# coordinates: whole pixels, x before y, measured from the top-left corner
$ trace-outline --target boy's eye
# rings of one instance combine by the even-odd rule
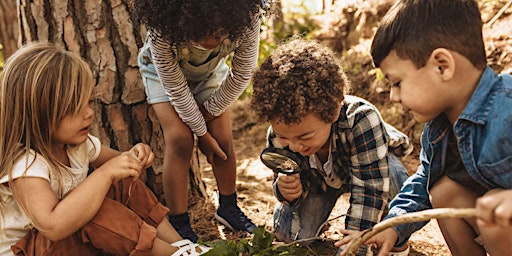
[[[400,87],[400,82],[394,82],[396,83],[392,83],[391,87]]]

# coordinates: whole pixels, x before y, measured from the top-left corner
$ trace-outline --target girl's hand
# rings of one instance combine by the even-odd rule
[[[508,228],[512,227],[512,189],[496,189],[488,192],[483,196],[477,199],[476,206],[477,223],[479,227],[484,228],[490,226],[497,225],[504,228]]]
[[[372,244],[376,244],[379,251],[378,256],[387,256],[392,249],[398,238],[398,234],[391,228],[389,228],[375,235],[371,238],[367,240],[365,244],[369,245]],[[347,230],[340,231],[345,235],[341,240],[337,241],[334,245],[339,247],[345,244],[349,244],[356,238],[361,234],[361,231]],[[347,246],[339,256],[344,256],[347,252],[348,246]]]
[[[143,143],[138,143],[129,150],[128,153],[132,154],[139,162],[143,167],[145,169],[149,168],[152,164],[154,160],[154,154],[149,146]]]
[[[302,190],[302,185],[300,180],[300,176],[297,172],[297,174],[288,175],[280,173],[278,175],[277,182],[277,186],[282,196],[289,202],[290,202],[300,197],[303,191]]]
[[[205,135],[199,137],[198,146],[202,153],[206,155],[207,160],[209,164],[214,165],[214,156],[216,155],[222,159],[222,160],[226,160],[227,156],[215,139],[208,131]]]
[[[113,158],[106,162],[98,168],[95,172],[99,172],[99,171],[107,173],[113,182],[118,181],[124,178],[128,177],[132,177],[137,180],[142,170],[144,170],[144,167],[137,158],[134,157],[133,153],[129,152],[125,152]]]

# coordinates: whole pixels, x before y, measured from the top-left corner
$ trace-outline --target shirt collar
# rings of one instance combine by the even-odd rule
[[[495,87],[493,86],[499,78],[499,76],[488,65],[482,74],[479,82],[468,103],[459,117],[459,119],[464,119],[480,124],[485,124],[486,121],[490,112],[490,109],[496,95]]]

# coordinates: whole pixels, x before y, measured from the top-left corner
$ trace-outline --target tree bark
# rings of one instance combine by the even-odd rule
[[[2,46],[3,57],[5,58],[10,56],[11,54],[15,52],[18,47],[18,25],[16,11],[16,0],[0,0],[0,43]]]
[[[144,89],[138,67],[137,58],[138,50],[143,44],[146,33],[145,28],[138,23],[130,6],[129,0],[89,0],[85,1],[67,0],[18,0],[19,32],[20,40],[22,44],[33,41],[48,41],[64,47],[73,52],[79,53],[90,66],[97,82],[95,90],[96,95],[93,107],[95,111],[96,121],[91,133],[99,137],[103,144],[122,151],[130,149],[134,144],[142,142],[150,145],[155,155],[155,161],[152,167],[141,177],[163,203],[163,193],[161,179],[164,146],[163,133],[156,116],[146,102]],[[190,185],[192,193],[202,197],[206,196],[206,186],[201,177],[199,162],[195,153],[192,162]]]

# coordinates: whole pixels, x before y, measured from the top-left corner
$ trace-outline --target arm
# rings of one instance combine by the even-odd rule
[[[74,189],[69,192],[62,200],[58,199],[48,180],[35,177],[21,177],[14,180],[12,188],[21,208],[25,210],[41,233],[50,239],[55,241],[67,237],[82,227],[96,215],[113,181],[131,176],[137,178],[142,170],[152,164],[154,156],[149,147],[143,144],[137,144],[128,152],[121,153],[104,146],[102,146],[98,156],[93,163],[100,166]],[[49,173],[49,164],[31,165],[31,168],[47,168],[44,172]]]
[[[128,155],[121,155],[109,161],[103,165],[86,178],[82,183],[72,190],[61,200],[58,199],[48,180],[34,177],[21,177],[14,180],[11,188],[17,201],[20,206],[32,220],[38,230],[45,236],[54,241],[62,239],[74,233],[92,219],[99,209],[112,182],[128,176],[138,177],[142,167],[136,159]]]
[[[303,189],[300,174],[291,175],[287,178],[284,174],[274,173],[273,189],[274,195],[278,201],[284,204],[288,204],[293,207],[299,205],[302,199],[303,195]],[[269,147],[284,148],[278,142],[271,126],[268,127],[266,136],[267,140],[266,147],[269,148]]]
[[[383,123],[375,109],[361,108],[347,117],[353,120],[353,124],[347,132],[347,142],[350,146],[350,155],[351,165],[350,169],[351,181],[351,193],[349,201],[350,205],[347,213],[347,217],[345,221],[347,229],[358,230],[364,230],[370,228],[378,222],[382,213],[385,208],[388,195],[389,180],[387,158],[387,150],[388,144]]]
[[[248,86],[257,62],[259,46],[260,25],[260,21],[257,16],[253,21],[253,23],[248,31],[240,41],[240,46],[235,51],[232,63],[232,75],[228,75],[227,79],[223,83],[211,96],[208,100],[204,102],[204,106],[208,112],[214,116],[218,116],[239,97]]]
[[[206,124],[205,116],[211,121],[214,117],[207,114],[205,110],[202,112],[194,98],[188,86],[186,79],[179,66],[171,45],[159,36],[150,36],[150,44],[153,62],[156,68],[158,75],[165,90],[175,110],[183,122],[190,128],[192,132],[198,136],[200,149],[207,157],[209,163],[213,163],[213,155],[216,154],[222,159],[226,159],[226,155],[219,145],[215,138],[208,132]]]
[[[96,168],[101,166],[106,162],[122,154],[128,154],[137,159],[144,169],[149,168],[152,164],[154,160],[154,154],[149,146],[143,143],[138,143],[132,147],[129,151],[122,153],[109,147],[102,145],[101,148],[100,153],[94,161],[90,163],[91,166]]]
[[[428,183],[428,176],[425,171],[429,169],[429,163],[425,160],[429,158],[422,149],[420,156],[421,164],[416,173],[407,179],[398,195],[394,198],[390,205],[390,209],[388,215],[383,219],[387,219],[407,213],[420,211],[432,208],[430,202],[427,189]],[[366,244],[376,244],[380,248],[378,256],[388,255],[391,250],[400,251],[406,249],[405,245],[412,233],[422,228],[428,222],[416,222],[404,224],[387,229],[377,234],[367,241]],[[338,246],[349,243],[359,235],[359,233],[343,232],[348,235],[346,240],[345,237],[334,245]],[[345,250],[341,255],[345,255],[346,249]]]
[[[156,36],[150,36],[150,47],[153,61],[159,77],[164,88],[171,101],[174,108],[182,121],[190,128],[192,132],[198,136],[203,136],[207,131],[206,123],[189,88],[185,77],[180,68],[177,60],[170,44],[160,37],[155,35]]]

